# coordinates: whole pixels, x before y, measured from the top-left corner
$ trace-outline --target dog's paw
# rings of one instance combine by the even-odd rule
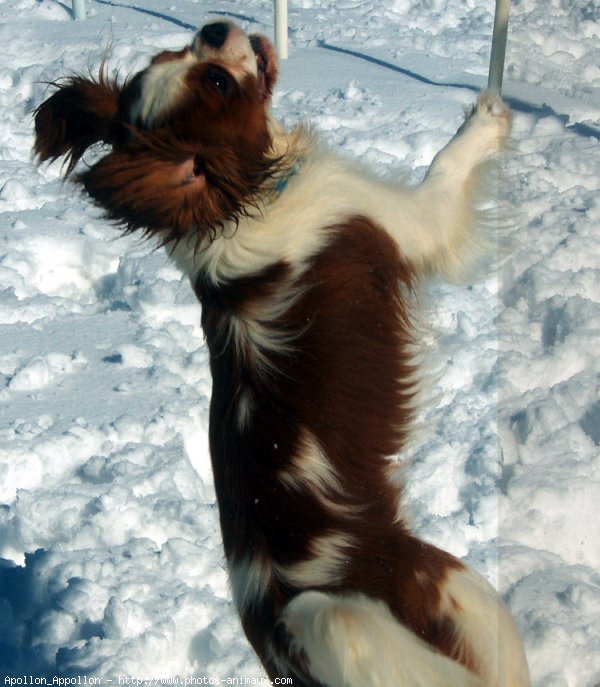
[[[479,94],[476,105],[468,116],[463,129],[464,133],[473,138],[481,153],[485,156],[499,152],[505,148],[512,126],[512,114],[509,108],[502,100],[499,94],[489,91],[484,91]]]
[[[512,112],[506,104],[501,98],[500,95],[491,91],[483,91],[478,95],[477,109],[484,116],[495,120],[499,128],[504,141],[508,138],[512,125]]]
[[[510,110],[506,104],[502,100],[500,95],[492,91],[486,90],[479,93],[477,101],[477,108],[483,113],[489,116],[502,118],[510,121],[512,117]]]

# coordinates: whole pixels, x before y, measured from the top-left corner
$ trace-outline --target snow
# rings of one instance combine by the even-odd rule
[[[47,83],[65,74],[96,69],[108,49],[110,71],[123,75],[140,68],[157,49],[183,47],[195,27],[222,13],[251,31],[272,34],[272,3],[266,0],[164,1],[88,0],[86,22],[72,22],[68,3],[57,0],[0,0],[0,529],[0,675],[114,680],[125,677],[164,679],[263,677],[233,611],[225,572],[207,445],[207,417],[211,383],[197,304],[191,290],[161,252],[133,237],[121,237],[77,191],[60,180],[60,164],[37,168],[31,163],[32,111],[48,93]],[[515,111],[513,147],[503,166],[503,189],[515,221],[501,233],[502,268],[467,286],[432,285],[426,301],[432,326],[431,354],[444,369],[422,418],[424,427],[407,468],[409,510],[419,534],[469,561],[498,586],[522,629],[535,687],[597,687],[600,683],[600,432],[600,252],[597,247],[600,210],[600,8],[594,0],[513,0],[504,89]],[[494,4],[471,0],[299,0],[290,4],[290,59],[283,64],[274,108],[285,123],[312,119],[329,143],[363,160],[381,174],[419,181],[436,151],[450,138],[487,75]]]

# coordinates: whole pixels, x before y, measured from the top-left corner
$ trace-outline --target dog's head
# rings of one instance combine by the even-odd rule
[[[58,90],[35,111],[35,152],[41,161],[66,157],[69,174],[88,147],[102,141],[113,148],[101,160],[75,177],[110,218],[124,224],[128,230],[140,229],[159,236],[164,243],[193,234],[198,242],[206,235],[212,236],[227,221],[234,220],[256,201],[257,193],[277,170],[277,156],[273,153],[269,113],[270,98],[277,76],[277,62],[274,49],[264,36],[248,36],[230,21],[217,21],[206,25],[198,32],[190,46],[178,51],[159,52],[147,68],[132,76],[123,86],[106,78],[102,72],[98,80],[74,76],[58,84]]]

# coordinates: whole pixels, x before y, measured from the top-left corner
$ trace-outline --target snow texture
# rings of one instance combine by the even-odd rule
[[[95,677],[105,681],[128,677],[161,679],[263,677],[232,608],[224,565],[207,445],[207,413],[211,383],[197,304],[188,284],[154,247],[133,237],[121,238],[79,192],[61,180],[59,164],[36,168],[31,159],[32,111],[50,91],[47,83],[67,73],[95,71],[108,49],[110,72],[123,75],[142,67],[157,49],[183,47],[196,27],[222,13],[252,32],[273,33],[271,0],[87,0],[88,20],[74,23],[68,0],[0,0],[0,676]],[[504,90],[515,112],[513,146],[503,170],[507,220],[500,236],[501,267],[468,286],[432,285],[428,295],[431,354],[444,368],[406,471],[409,511],[420,535],[468,560],[499,588],[522,629],[535,687],[598,687],[600,683],[600,247],[600,8],[595,0],[513,0]],[[492,0],[297,0],[290,3],[290,59],[283,64],[274,106],[288,125],[300,118],[313,120],[329,143],[371,165],[379,173],[419,181],[436,151],[449,139],[486,79],[494,7]]]

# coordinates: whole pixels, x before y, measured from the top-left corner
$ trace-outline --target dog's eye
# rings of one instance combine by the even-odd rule
[[[231,89],[231,78],[228,73],[221,69],[213,67],[209,69],[206,75],[207,80],[218,90],[221,95],[227,95]]]

